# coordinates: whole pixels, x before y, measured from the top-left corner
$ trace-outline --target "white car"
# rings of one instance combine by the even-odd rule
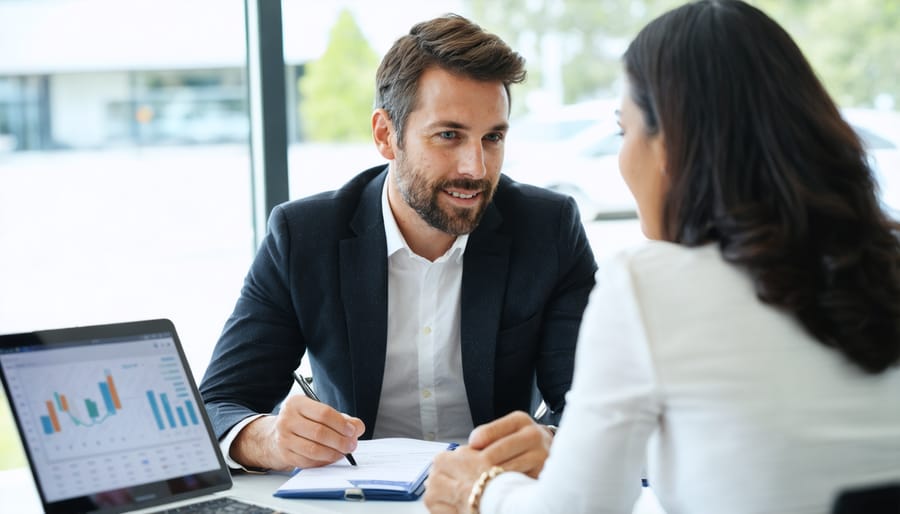
[[[618,165],[618,152],[621,142],[614,116],[614,104],[610,101],[594,101],[564,107],[558,110],[511,121],[503,172],[515,180],[547,188],[572,196],[578,205],[583,221],[636,218],[636,205],[619,172]]]
[[[572,196],[576,201],[584,221],[635,218],[636,205],[619,172],[617,155],[621,142],[613,114],[614,109],[609,102],[589,102],[565,107],[546,113],[512,121],[507,141],[506,160],[502,171],[515,180],[540,186]],[[869,156],[871,168],[879,186],[882,202],[896,217],[900,218],[900,113],[867,109],[843,109],[842,114],[863,141]]]
[[[868,109],[842,109],[842,115],[860,137],[868,153],[871,167],[879,187],[882,202],[895,217],[900,217],[900,113],[893,111],[888,111]]]

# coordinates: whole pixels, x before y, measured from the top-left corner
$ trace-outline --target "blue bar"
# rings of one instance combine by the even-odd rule
[[[163,430],[164,428],[163,422],[160,413],[154,394],[152,390],[147,390],[146,394],[152,410],[159,430]]]
[[[51,420],[49,416],[40,416],[41,421],[43,428],[44,433],[51,436],[54,432]]]
[[[175,428],[176,427],[174,418],[173,413],[166,394],[164,393],[159,395],[160,396],[167,419],[171,428]]]
[[[185,402],[185,403],[189,416],[193,425],[198,425],[198,418],[191,401],[189,400]]]
[[[86,409],[90,418],[93,420],[100,417],[99,412],[97,408],[97,404],[90,399],[85,398],[85,403]]]
[[[177,406],[176,410],[181,426],[187,426],[187,422],[184,410],[181,406]]]
[[[110,391],[108,383],[104,382],[98,383],[108,414],[115,414],[116,411]]]

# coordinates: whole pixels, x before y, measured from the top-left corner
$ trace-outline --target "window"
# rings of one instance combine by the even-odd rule
[[[233,306],[254,251],[251,218],[244,12],[243,0],[134,0],[28,0],[0,3],[0,97],[0,285],[0,333],[159,317],[173,319],[196,376],[202,375],[220,331]],[[15,454],[14,430],[5,426],[0,431],[14,442],[0,441],[0,469]],[[11,423],[4,411],[0,423]]]
[[[577,200],[596,254],[602,256],[643,239],[630,194],[619,176],[616,155],[618,147],[614,117],[621,86],[620,56],[629,40],[648,20],[683,2],[679,0],[621,0],[603,3],[568,0],[450,1],[437,6],[413,0],[396,0],[388,11],[376,3],[348,0],[311,4],[297,0],[284,0],[285,54],[289,70],[289,118],[292,127],[290,155],[291,199],[338,187],[359,171],[382,162],[367,132],[377,63],[395,39],[407,32],[413,23],[448,12],[458,12],[499,35],[528,59],[529,79],[512,89],[513,103],[504,170],[510,177],[567,193]],[[890,43],[899,12],[882,2],[782,2],[775,0],[750,0],[781,23],[798,42],[834,97],[845,107],[870,107],[879,116],[888,116],[900,92],[896,77],[899,71]],[[337,124],[347,124],[355,130],[332,131]],[[376,55],[370,62],[359,58],[366,55]],[[897,189],[883,184],[883,191]]]
[[[201,376],[224,321],[231,312],[254,252],[251,206],[244,7],[243,0],[0,0],[0,79],[0,333],[154,317],[171,317],[178,328],[196,376]],[[291,199],[338,187],[355,174],[382,161],[369,136],[375,68],[390,45],[416,22],[449,12],[461,13],[501,36],[529,60],[529,80],[513,89],[513,109],[505,170],[514,177],[575,196],[598,258],[642,239],[629,193],[619,178],[610,123],[620,87],[619,57],[629,39],[646,22],[680,0],[619,0],[601,3],[576,0],[451,0],[439,3],[399,0],[386,5],[366,0],[303,1],[283,0],[284,40]],[[900,180],[895,178],[898,135],[895,107],[900,90],[893,38],[899,13],[885,2],[789,2],[754,0],[792,33],[842,107],[865,107],[880,121],[855,123],[876,154],[882,190],[889,205],[900,206]],[[526,142],[531,134],[544,134],[543,143],[570,147],[542,169],[528,159]],[[0,469],[15,444],[0,439]]]

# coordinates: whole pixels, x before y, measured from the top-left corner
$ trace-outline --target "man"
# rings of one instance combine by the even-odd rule
[[[533,380],[557,419],[571,382],[575,342],[596,266],[573,200],[547,191],[516,183],[500,175],[509,111],[509,86],[525,79],[524,60],[501,40],[461,17],[449,15],[416,25],[389,50],[377,72],[376,108],[371,121],[376,148],[390,163],[365,171],[338,190],[283,204],[272,211],[267,235],[250,270],[232,316],[228,320],[200,389],[230,465],[270,469],[317,466],[334,462],[355,449],[358,438],[401,436],[440,440],[464,440],[473,427],[532,405]],[[551,435],[523,414],[506,423],[493,440],[498,464],[536,475],[545,459]],[[300,394],[287,397],[293,373],[308,351],[320,404]],[[284,400],[277,414],[269,414]]]

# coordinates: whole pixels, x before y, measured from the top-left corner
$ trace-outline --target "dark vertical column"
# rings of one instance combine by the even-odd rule
[[[27,150],[36,149],[30,130],[30,125],[28,121],[29,87],[28,77],[24,76],[19,76],[17,82],[17,101],[14,102],[11,110],[12,118],[11,125],[18,141],[18,149],[23,150]]]
[[[37,80],[36,85],[36,106],[37,110],[36,115],[37,136],[39,147],[44,150],[56,148],[57,143],[53,140],[52,129],[50,86],[50,79],[49,75],[40,75]]]
[[[276,205],[288,200],[287,123],[286,119],[285,66],[283,52],[282,8],[280,0],[245,0],[247,44],[247,68],[250,121],[251,182],[254,237],[254,248],[258,247],[265,234],[268,215]]]

